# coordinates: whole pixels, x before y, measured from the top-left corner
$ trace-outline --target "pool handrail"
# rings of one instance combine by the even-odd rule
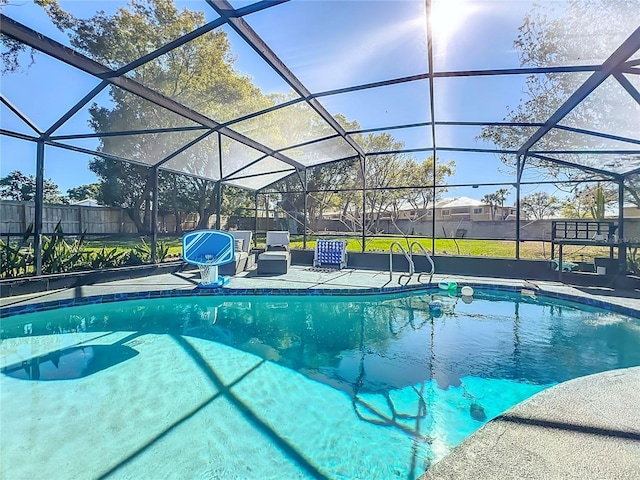
[[[413,259],[413,254],[414,246],[417,245],[425,256],[431,267],[431,272],[420,272],[416,281],[420,282],[421,275],[429,274],[429,283],[431,283],[433,276],[435,272],[435,265],[431,257],[428,252],[421,243],[417,241],[413,241],[410,245],[409,253]]]
[[[391,243],[389,251],[390,278],[385,286],[391,282],[393,278],[393,250],[394,246],[397,246],[403,254],[407,260],[409,265],[409,270],[408,274],[401,274],[398,279],[398,284],[401,285],[401,279],[404,277],[408,277],[406,283],[403,285],[407,285],[415,271],[415,266],[410,254],[409,254],[397,240]]]

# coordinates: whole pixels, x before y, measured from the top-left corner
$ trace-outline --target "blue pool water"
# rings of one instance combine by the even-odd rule
[[[575,377],[613,369],[640,365],[640,320],[594,308],[511,293],[477,292],[473,300],[430,293],[419,293],[382,296],[239,296],[185,297],[98,304],[9,317],[2,320],[0,351],[0,431],[0,478],[346,478],[416,479],[434,462],[493,417],[543,389]],[[429,310],[435,294],[442,303],[441,311]]]

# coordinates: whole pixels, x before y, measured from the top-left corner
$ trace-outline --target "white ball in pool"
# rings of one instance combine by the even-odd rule
[[[472,287],[468,286],[464,286],[463,288],[462,286],[461,292],[462,296],[472,296],[474,292]]]

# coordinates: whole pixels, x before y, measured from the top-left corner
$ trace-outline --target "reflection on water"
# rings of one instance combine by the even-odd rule
[[[460,386],[460,378],[467,376],[519,380],[537,384],[550,384],[596,372],[640,364],[640,326],[638,320],[596,309],[513,294],[477,294],[473,302],[463,302],[456,296],[425,293],[387,297],[226,297],[177,298],[149,301],[132,301],[79,307],[8,318],[3,323],[2,338],[57,334],[58,333],[125,330],[139,333],[168,333],[198,337],[225,344],[290,368],[349,393],[390,391],[433,379],[441,389]],[[133,353],[125,347],[100,347],[94,346],[49,354],[38,361],[41,380],[45,371],[61,362],[70,371],[76,369],[88,372],[125,360]],[[433,300],[441,302],[443,307],[435,311],[428,307]]]
[[[290,402],[297,399],[303,404],[317,404],[318,397],[291,398],[302,384],[335,400],[347,418],[370,429],[385,431],[379,438],[410,441],[410,455],[394,464],[402,478],[415,478],[481,425],[516,403],[554,383],[605,370],[640,365],[640,321],[598,309],[513,294],[494,295],[477,292],[473,300],[440,293],[373,297],[285,297],[263,296],[177,298],[123,302],[77,307],[2,319],[3,350],[21,358],[1,370],[4,376],[33,380],[65,380],[89,376],[135,357],[147,334],[166,340],[173,346],[198,343],[233,352],[228,358],[253,358],[242,351],[266,360],[256,372],[251,373],[233,388],[234,393],[251,384],[247,397],[254,401],[252,389],[270,385],[259,397],[267,403],[261,415],[273,415],[275,397],[289,415]],[[181,372],[199,364],[214,371],[221,366],[195,348],[178,356],[164,356],[162,349],[141,350],[141,359],[153,358],[153,372],[170,371],[174,361]],[[156,380],[153,374],[137,385],[142,388]],[[57,338],[77,342],[58,347]],[[314,434],[322,434],[322,424]]]

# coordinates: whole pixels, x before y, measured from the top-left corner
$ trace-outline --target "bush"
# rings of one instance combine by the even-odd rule
[[[128,253],[120,250],[116,247],[107,250],[104,246],[102,249],[96,252],[90,253],[87,254],[88,265],[93,269],[113,268],[121,266],[125,264],[127,260]]]
[[[19,242],[5,242],[0,239],[0,273],[1,277],[16,277],[22,275],[26,275],[29,269],[34,264],[34,258],[33,249],[29,242],[31,236],[33,231],[33,224],[30,224],[22,238]]]
[[[83,245],[84,237],[82,237],[78,240],[69,243],[64,239],[60,220],[55,228],[51,238],[43,237],[42,260],[42,273],[47,274],[67,272],[82,266],[84,259]]]

